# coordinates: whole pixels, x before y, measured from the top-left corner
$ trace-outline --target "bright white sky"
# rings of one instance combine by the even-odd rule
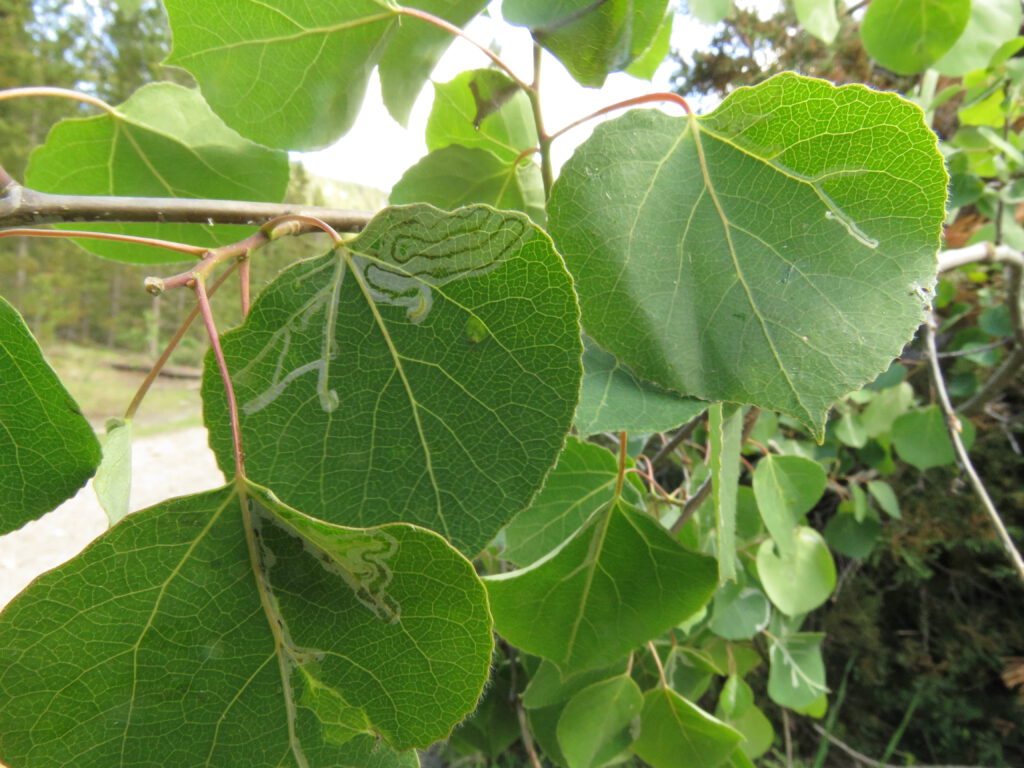
[[[388,191],[407,169],[427,153],[423,136],[433,97],[433,87],[428,83],[416,103],[407,129],[403,128],[389,116],[382,102],[376,71],[372,76],[362,111],[355,127],[335,145],[321,151],[301,154],[299,158],[313,173],[342,181],[355,182]],[[651,83],[620,73],[611,75],[602,89],[588,89],[577,84],[557,60],[545,52],[541,89],[545,126],[550,133],[600,108],[634,96],[667,90],[674,64],[663,64]],[[475,40],[487,45],[496,42],[503,58],[523,80],[532,80],[532,42],[528,31],[491,18],[477,17],[465,31]],[[432,80],[445,83],[464,70],[487,67],[490,62],[484,54],[464,40],[457,38],[433,72]],[[713,35],[713,29],[686,15],[676,15],[672,45],[686,52],[706,46]],[[569,157],[576,146],[588,137],[596,121],[591,121],[559,138],[552,147],[556,168]],[[781,0],[749,0],[743,4],[772,12]],[[679,113],[678,107],[666,106],[666,112]],[[693,105],[705,112],[711,105]],[[492,3],[491,14],[499,16]]]

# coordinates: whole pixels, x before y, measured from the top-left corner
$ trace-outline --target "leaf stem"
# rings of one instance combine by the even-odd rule
[[[1019,577],[1024,581],[1024,560],[1009,534],[982,481],[976,471],[961,438],[962,427],[950,400],[937,356],[934,328],[935,324],[935,316],[931,315],[923,327],[927,355],[940,407],[946,418],[946,426],[956,454],[997,534]]]
[[[628,445],[627,436],[627,432],[623,431],[619,433],[618,473],[614,493],[614,498],[617,499],[621,497],[628,457],[627,449]]]
[[[522,89],[529,91],[529,87],[500,56],[466,34],[464,30],[442,18],[423,10],[396,5],[395,9],[398,14],[422,20],[465,40],[480,50],[500,68]]]
[[[47,86],[30,86],[3,90],[0,90],[0,101],[18,98],[43,96],[70,99],[98,107],[116,118],[119,114],[116,109],[97,97],[70,89]]]
[[[545,201],[549,198],[553,184],[553,167],[551,153],[552,138],[546,132],[543,121],[543,116],[540,95],[541,69],[543,49],[535,41],[533,60],[534,75],[532,84],[524,89],[529,99],[534,120],[539,146],[537,151],[541,154],[541,168],[545,197]]]
[[[630,98],[602,108],[567,125],[550,136],[552,141],[572,129],[590,120],[613,111],[643,104],[671,102],[681,106],[689,117],[693,114],[687,102],[678,94],[662,92]]]
[[[239,257],[237,262],[239,273],[239,280],[241,312],[243,320],[248,316],[251,304],[251,295],[250,262],[248,254]],[[221,279],[229,273],[226,271]]]
[[[20,236],[46,238],[61,238],[68,239],[73,238],[105,240],[112,242],[121,242],[162,248],[195,256],[201,256],[207,252],[206,248],[166,240],[113,233],[108,233],[78,230],[58,230],[27,228],[0,229],[0,238]]]
[[[123,417],[126,421],[132,419],[140,406],[149,389],[164,367],[172,354],[199,313],[200,309],[197,303],[192,309],[175,333],[156,362],[152,367],[136,392]],[[208,296],[212,296],[230,275],[234,268],[226,270],[209,289]]]
[[[670,688],[667,679],[664,668],[657,650],[652,641],[648,641],[646,645],[653,659],[657,669],[661,686],[666,689]]]
[[[237,481],[245,477],[244,462],[244,455],[242,447],[238,407],[232,383],[220,342],[206,288],[204,275],[197,275],[193,286],[196,296],[198,307],[202,316],[219,369],[227,398],[233,445]]]

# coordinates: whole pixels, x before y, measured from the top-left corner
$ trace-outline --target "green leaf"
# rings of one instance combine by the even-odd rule
[[[739,475],[743,420],[743,408],[731,407],[726,411],[721,403],[714,403],[709,408],[709,468],[712,479],[712,498],[714,503],[718,575],[720,584],[735,579],[736,543],[735,538],[737,492]]]
[[[448,210],[475,203],[486,203],[496,208],[523,211],[535,221],[544,222],[544,191],[540,170],[536,163],[528,162],[516,165],[507,163],[488,151],[456,145],[451,146],[431,152],[409,168],[393,189],[389,199],[392,204],[423,202]]]
[[[948,432],[944,415],[938,405],[931,405],[926,408],[903,414],[895,422],[892,429],[893,445],[902,460],[921,470],[925,470],[939,466],[952,465],[955,461],[955,454]],[[974,432],[973,426],[967,419],[962,419],[963,432],[961,438],[967,450],[973,444]]]
[[[878,504],[880,508],[893,518],[900,519],[901,513],[898,499],[891,485],[884,481],[869,481],[867,485],[870,494]]]
[[[622,673],[628,662],[624,657],[611,666],[589,670],[564,678],[556,665],[547,659],[542,659],[537,669],[531,677],[528,685],[522,696],[523,706],[531,709],[544,708],[563,703],[580,691],[594,683],[613,677]]]
[[[738,88],[708,117],[670,117],[654,110],[638,110],[600,125],[563,168],[548,206],[550,230],[576,281],[586,332],[641,377],[679,392],[707,399],[752,404],[793,415],[821,437],[825,416],[835,399],[869,381],[888,366],[921,323],[935,277],[935,253],[944,212],[946,175],[933,133],[925,126],[920,109],[895,95],[783,73],[753,88]]]
[[[663,528],[644,513],[619,499],[598,512],[557,550],[527,568],[486,578],[496,629],[508,641],[527,652],[552,660],[565,674],[608,665],[693,614],[710,599],[715,580],[713,560],[684,548]]]
[[[571,698],[558,720],[557,735],[561,750],[570,768],[597,768],[607,764],[628,748],[633,741],[633,723],[643,709],[644,697],[636,683],[626,674],[588,686]]]
[[[590,515],[613,500],[618,474],[618,464],[615,456],[603,447],[569,437],[556,465],[549,475],[543,488],[531,506],[519,513],[505,529],[505,549],[502,558],[519,565],[526,565],[539,559],[553,550],[586,522]],[[623,487],[623,497],[631,504],[638,505],[642,499],[642,490],[635,474],[631,474]]]
[[[734,717],[722,717],[723,722],[740,732],[745,740],[739,745],[740,753],[751,760],[755,759],[769,750],[773,743],[775,734],[771,722],[758,706],[750,706],[741,715]],[[743,765],[750,765],[749,761]]]
[[[477,708],[453,733],[449,741],[449,745],[463,752],[481,752],[492,760],[496,759],[521,737],[521,733],[515,703],[515,694],[511,689],[511,664],[504,664],[495,671]]]
[[[33,152],[26,174],[26,184],[40,191],[63,194],[206,198],[277,202],[283,198],[289,178],[287,154],[269,150],[243,139],[212,113],[198,92],[170,83],[154,83],[141,87],[111,115],[63,120],[50,131],[45,144]],[[208,247],[234,242],[253,232],[252,227],[165,223],[124,223],[76,224],[65,227],[150,237]],[[92,239],[76,241],[84,248],[100,256],[126,262],[151,264],[179,261],[187,257],[161,249]]]
[[[851,410],[844,413],[835,424],[834,433],[837,439],[845,445],[856,448],[863,448],[867,443],[868,437],[859,413]]]
[[[681,766],[693,766],[697,768],[713,768],[725,762],[743,737],[735,730],[669,689],[659,688],[647,692],[644,697],[644,707],[641,719],[641,734],[632,746],[633,751],[654,768],[677,768]]]
[[[827,475],[819,463],[799,456],[776,456],[769,453],[759,461],[754,473],[752,484],[759,511],[767,529],[775,541],[782,556],[789,557],[795,550],[796,527],[807,512],[811,510],[824,493],[827,481]]]
[[[673,23],[675,16],[675,12],[671,7],[664,17],[655,35],[647,49],[627,67],[626,72],[634,77],[649,81],[653,79],[658,69],[668,56],[670,51]]]
[[[175,44],[167,64],[183,67],[195,77],[213,111],[242,135],[266,146],[293,150],[311,150],[328,146],[351,127],[359,111],[370,74],[385,54],[390,37],[400,28],[398,15],[385,4],[373,0],[339,0],[329,3],[296,3],[289,0],[234,0],[213,6],[200,0],[164,0]],[[422,22],[405,19],[401,25]]]
[[[639,378],[616,358],[584,336],[583,373],[580,398],[575,417],[576,428],[581,435],[626,431],[639,433],[662,432],[675,428],[700,414],[708,407],[707,402],[693,398],[680,396]]]
[[[548,759],[556,765],[568,768],[567,760],[561,751],[557,736],[557,725],[565,705],[559,704],[552,706],[528,711],[527,716],[530,730],[537,744]]]
[[[731,640],[749,639],[768,626],[771,615],[771,606],[763,591],[752,587],[745,587],[738,583],[727,583],[719,588],[715,595],[710,628],[716,635]]]
[[[688,6],[692,14],[698,18],[702,23],[710,25],[716,24],[731,15],[733,3],[732,0],[689,0]]]
[[[805,707],[815,702],[826,691],[824,665],[821,652],[821,644],[824,637],[823,633],[796,633],[778,637],[773,637],[770,644],[769,658],[770,664],[768,691],[770,698],[779,705],[792,708]]]
[[[801,526],[797,530],[793,555],[789,558],[776,555],[774,542],[767,538],[758,549],[757,558],[758,575],[765,590],[772,603],[790,617],[805,613],[823,604],[836,586],[836,573],[834,561],[822,536],[812,528]]]
[[[132,420],[111,419],[107,425],[107,431],[102,443],[102,460],[96,472],[93,484],[94,491],[112,526],[129,513],[132,475]]]
[[[538,146],[536,127],[528,96],[504,73],[491,69],[465,71],[447,83],[434,85],[434,102],[427,122],[425,138],[428,150],[437,150],[454,144],[488,151],[510,164],[517,160],[523,150]]]
[[[1019,0],[976,0],[970,4],[970,16],[966,26],[954,45],[932,66],[941,74],[954,77],[962,76],[973,70],[988,66],[992,58],[1003,45],[1017,36],[1022,22],[1022,10]]]
[[[161,765],[278,765],[415,767],[415,755],[398,755],[374,741],[381,738],[395,748],[424,747],[443,737],[473,708],[488,674],[492,644],[486,596],[471,564],[434,533],[402,523],[362,530],[333,526],[288,509],[260,488],[247,487],[242,498],[234,486],[166,502],[125,518],[77,558],[40,578],[9,605],[0,619],[0,653],[4,674],[0,680],[0,753],[13,765],[147,765],[158,755]]]
[[[876,395],[861,414],[861,421],[868,437],[875,438],[891,430],[896,419],[910,408],[913,402],[913,391],[908,382],[900,382],[898,385],[884,389]]]
[[[861,25],[861,36],[866,51],[883,66],[899,74],[908,75],[923,71],[950,50],[964,31],[970,17],[972,4],[970,0],[874,0],[868,7]]]
[[[71,497],[91,477],[100,461],[100,447],[91,427],[70,395],[46,362],[39,347],[19,313],[0,297],[0,449],[0,535],[17,529]]]
[[[739,676],[735,674],[730,674],[722,688],[718,701],[715,716],[735,718],[741,716],[753,706],[753,692],[749,685]]]
[[[502,5],[502,15],[509,23],[530,27],[535,40],[559,59],[577,81],[586,86],[602,87],[608,73],[624,70],[648,49],[658,32],[666,12],[667,0],[608,0],[601,2],[586,0],[505,0]]]
[[[827,44],[832,44],[839,30],[839,21],[836,11],[836,0],[794,0],[794,8],[799,22],[807,31]]]
[[[454,39],[451,33],[436,26],[414,19],[404,18],[390,40],[387,49],[380,61],[379,72],[384,103],[391,115],[402,125],[407,125],[410,112],[422,88],[438,61]],[[458,27],[463,27],[487,6],[489,0],[416,0],[415,7],[444,19]]]
[[[859,559],[865,558],[872,552],[880,537],[882,527],[877,517],[870,515],[859,521],[854,514],[841,509],[839,513],[834,516],[825,527],[824,535],[829,546],[835,551],[848,557]]]
[[[574,411],[580,373],[580,340],[572,283],[549,239],[523,215],[474,206],[447,214],[424,204],[381,211],[359,236],[328,254],[292,266],[263,291],[242,327],[223,337],[223,347],[240,407],[247,473],[291,504],[330,522],[361,526],[401,520],[440,531],[461,551],[474,555],[520,510],[529,504],[561,449]],[[209,357],[203,387],[205,416],[221,468],[230,471],[232,451],[226,407],[216,366]]]

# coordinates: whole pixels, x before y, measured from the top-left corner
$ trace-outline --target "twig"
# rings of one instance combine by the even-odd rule
[[[678,518],[669,529],[673,535],[677,535],[705,500],[710,493],[712,488],[712,481],[710,475],[692,496],[686,502]]]
[[[545,200],[549,199],[553,183],[553,169],[551,151],[552,137],[547,134],[544,126],[540,95],[542,52],[541,46],[535,41],[533,52],[534,79],[532,83],[526,90],[530,103],[535,125],[539,146],[538,150],[541,156],[541,169]]]
[[[934,331],[935,319],[933,314],[923,327],[927,355],[940,407],[946,418],[947,430],[952,441],[956,455],[968,476],[973,488],[997,533],[1001,542],[1020,578],[1024,582],[1024,561],[1009,534],[984,485],[974,468],[960,435],[962,428],[950,401],[937,356]]]
[[[975,263],[994,263],[1015,264],[1024,268],[1024,254],[1006,245],[997,246],[989,242],[984,242],[958,249],[947,250],[939,253],[938,258],[938,271],[942,272]]]
[[[5,193],[0,198],[0,229],[44,224],[78,222],[158,222],[216,224],[233,224],[257,226],[275,218],[288,215],[307,215],[321,220],[339,232],[357,232],[362,230],[372,217],[371,212],[302,205],[187,198],[131,197],[77,195],[57,195],[39,192],[13,182],[4,185],[0,175],[0,185]]]
[[[705,417],[706,413],[702,412],[683,425],[678,430],[650,461],[652,468],[656,468],[666,460],[674,451],[679,445],[689,438]]]
[[[793,750],[791,728],[791,722],[788,709],[782,708],[783,729],[786,764],[787,768],[793,768]]]
[[[873,768],[979,768],[975,766],[948,765],[914,766],[898,766],[878,761],[859,752],[833,735],[816,723],[811,723],[812,728],[818,733],[842,751],[855,760]]]
[[[516,697],[515,706],[520,727],[521,737],[523,744],[531,765],[534,768],[543,768],[542,764],[537,754],[527,720],[525,711],[518,697]]]
[[[198,302],[179,327],[156,362],[149,371],[126,410],[123,419],[128,420],[133,418],[152,384],[160,373],[173,352],[199,313],[200,308]],[[233,269],[227,269],[209,289],[208,296],[212,296],[230,275]]]

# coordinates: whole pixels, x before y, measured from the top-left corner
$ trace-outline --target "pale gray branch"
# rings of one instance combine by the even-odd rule
[[[952,441],[955,453],[995,530],[1019,577],[1024,581],[1024,560],[1012,539],[999,513],[995,507],[980,477],[976,471],[961,438],[961,426],[951,403],[937,356],[934,329],[935,319],[933,315],[924,325],[924,336],[927,356],[940,407],[945,416],[947,430]]]
[[[0,229],[59,223],[88,222],[151,222],[252,225],[257,226],[280,216],[302,214],[320,219],[339,232],[356,232],[361,230],[372,216],[372,212],[302,205],[203,199],[65,195],[42,193],[12,182],[2,188],[0,199]]]

